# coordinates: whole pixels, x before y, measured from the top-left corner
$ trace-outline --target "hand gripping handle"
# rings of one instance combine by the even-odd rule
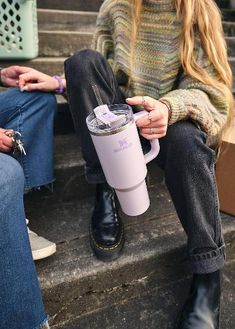
[[[146,164],[153,160],[158,154],[160,150],[160,147],[158,139],[152,139],[151,141],[150,139],[151,148],[149,152],[144,155],[145,160]],[[134,114],[134,120],[136,121],[140,118],[148,115],[149,112],[145,111],[141,111]]]

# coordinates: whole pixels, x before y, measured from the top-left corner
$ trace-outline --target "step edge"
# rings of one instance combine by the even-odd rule
[[[81,11],[65,10],[53,9],[49,9],[37,8],[37,12],[42,13],[55,13],[66,14],[88,16],[97,16],[98,12],[94,11]]]
[[[64,35],[68,35],[67,34],[71,35],[75,35],[80,36],[89,37],[93,36],[94,33],[91,31],[92,32],[78,31],[71,31],[69,30],[65,31],[59,30],[55,31],[51,30],[41,30],[40,28],[39,33],[39,34],[43,34],[48,35],[46,34],[54,35],[58,35],[56,34],[62,35],[60,34]]]
[[[113,262],[112,267],[106,263],[102,264],[100,267],[96,267],[96,270],[94,274],[94,269],[88,269],[88,271],[80,273],[74,275],[74,271],[71,270],[70,276],[66,272],[66,284],[73,283],[82,279],[88,279],[94,276],[105,273],[107,271],[115,272],[119,269],[125,268],[125,266],[132,265],[140,264],[147,261],[152,259],[161,258],[165,255],[170,255],[170,254],[179,252],[185,245],[186,243],[186,237],[181,230],[174,234],[174,242],[171,233],[161,236],[166,242],[166,238],[170,245],[168,242],[168,247],[162,247],[162,249],[158,248],[154,248],[151,250],[139,252],[136,255],[130,254],[118,260]],[[225,238],[229,235],[235,231],[235,225],[223,223],[223,233]],[[39,277],[43,291],[44,290],[51,289],[51,284],[50,277],[44,279]],[[53,288],[59,286],[65,282],[63,272],[58,272],[61,274],[56,283],[54,280]],[[166,216],[166,215],[157,219],[164,221],[168,217],[177,217],[176,213],[170,213]],[[78,262],[79,264],[79,258],[75,262],[71,262],[74,266],[74,270],[79,269]],[[185,238],[182,240],[182,234]],[[45,274],[50,272],[44,271]],[[55,279],[54,275],[52,279]]]

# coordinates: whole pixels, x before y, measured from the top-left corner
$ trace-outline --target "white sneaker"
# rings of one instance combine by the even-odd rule
[[[28,231],[31,248],[33,259],[36,260],[42,259],[50,256],[56,252],[56,244],[48,240],[43,237],[39,236],[28,228]],[[28,222],[28,220],[25,221]]]

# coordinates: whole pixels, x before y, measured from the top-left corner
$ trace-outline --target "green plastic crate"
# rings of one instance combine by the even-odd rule
[[[38,56],[38,36],[37,19],[36,0],[0,0],[0,59],[30,59],[34,58]]]

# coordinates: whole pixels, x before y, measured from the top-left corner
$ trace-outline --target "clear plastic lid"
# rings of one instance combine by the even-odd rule
[[[92,113],[87,116],[86,122],[89,130],[91,134],[98,135],[107,135],[116,133],[122,130],[134,121],[132,109],[129,105],[125,104],[116,104],[112,105],[108,105],[108,109],[113,115],[108,116],[106,112],[104,119],[97,114],[97,110],[102,107],[102,105],[96,108]]]

